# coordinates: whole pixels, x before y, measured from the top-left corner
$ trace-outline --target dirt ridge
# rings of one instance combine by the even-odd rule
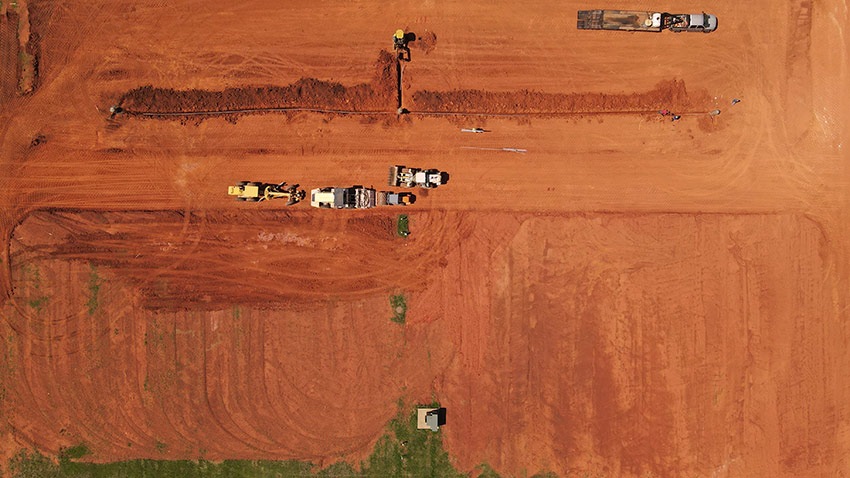
[[[309,108],[361,112],[395,111],[394,99],[396,92],[395,60],[389,52],[382,51],[376,63],[376,70],[372,82],[351,86],[310,78],[302,78],[288,86],[272,86],[229,88],[220,91],[200,90],[178,90],[159,88],[150,85],[139,87],[124,94],[117,104],[129,115],[163,113],[162,117],[183,118],[179,113],[193,114],[202,113],[229,115],[237,111],[241,114],[279,108]],[[707,110],[710,98],[705,91],[694,93],[687,90],[684,80],[672,79],[659,82],[654,89],[644,92],[615,94],[603,93],[577,93],[559,94],[525,90],[502,92],[479,90],[432,91],[422,90],[414,92],[409,110],[415,113],[491,114],[551,114],[644,112],[670,108],[679,112]]]
[[[395,60],[389,52],[382,50],[375,63],[375,74],[371,82],[350,86],[345,86],[337,82],[324,81],[314,78],[303,78],[286,86],[262,86],[230,88],[218,91],[192,89],[188,90],[178,90],[156,87],[149,85],[138,87],[123,94],[118,102],[118,106],[128,113],[166,113],[290,107],[319,108],[331,108],[361,111],[392,109],[396,93]]]
[[[411,110],[435,112],[481,112],[503,114],[623,112],[642,112],[665,108],[686,111],[696,108],[705,109],[709,99],[707,93],[702,92],[695,94],[688,92],[684,80],[674,79],[659,82],[654,89],[645,92],[628,94],[584,93],[557,94],[526,90],[506,92],[491,92],[483,90],[459,90],[446,92],[422,90],[413,93]]]

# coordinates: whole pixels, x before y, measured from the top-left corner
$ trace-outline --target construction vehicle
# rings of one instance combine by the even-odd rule
[[[435,188],[444,183],[447,174],[436,169],[430,169],[424,170],[416,168],[408,168],[402,165],[398,165],[389,167],[388,185],[394,187],[403,187],[412,188],[417,186],[428,189]]]
[[[349,188],[328,187],[312,189],[311,194],[311,206],[321,208],[350,209],[363,209],[372,208],[377,205],[377,195],[375,189],[358,186],[353,186]]]
[[[405,192],[395,193],[397,192],[382,191],[377,193],[377,206],[409,205],[412,204],[416,201],[416,196],[411,193]]]
[[[632,11],[618,10],[586,10],[577,12],[577,28],[589,30],[614,30],[659,32],[663,30],[668,30],[679,33],[684,31],[709,33],[716,30],[718,24],[716,16],[711,14],[672,14],[664,12]]]
[[[305,198],[306,194],[304,190],[298,189],[298,185],[291,185],[287,186],[285,182],[279,184],[275,184],[258,182],[240,181],[237,185],[228,187],[228,194],[234,196],[237,201],[245,201],[256,202],[273,199],[284,198],[288,200],[286,204],[287,206],[296,204]]]
[[[397,55],[397,59],[400,61],[410,61],[410,50],[408,44],[413,34],[407,34],[401,29],[397,29],[393,36],[393,48]]]

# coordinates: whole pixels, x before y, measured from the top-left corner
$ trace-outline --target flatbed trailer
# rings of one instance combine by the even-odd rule
[[[658,12],[613,10],[587,10],[583,11],[578,11],[577,28],[591,30],[615,30],[660,32],[664,28],[662,22],[663,18],[663,14]]]
[[[683,32],[696,32],[709,33],[717,29],[718,22],[715,15],[705,13],[697,14],[672,14],[665,12],[635,11],[618,10],[583,10],[577,12],[577,28],[584,30],[614,30],[659,32],[665,30],[669,30],[676,33]]]

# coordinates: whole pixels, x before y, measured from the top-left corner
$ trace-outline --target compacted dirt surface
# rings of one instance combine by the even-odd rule
[[[402,399],[448,407],[442,441],[458,469],[469,473],[485,462],[504,475],[523,476],[546,470],[565,476],[845,476],[850,468],[850,391],[847,380],[850,195],[847,6],[838,1],[649,4],[552,2],[363,2],[252,1],[215,4],[190,0],[74,2],[31,0],[25,4],[30,32],[21,46],[20,15],[5,3],[0,16],[0,212],[2,320],[0,327],[0,450],[6,459],[25,446],[49,453],[84,442],[97,462],[136,458],[309,460],[320,465],[366,458]],[[418,194],[413,207],[333,212],[280,202],[238,203],[226,195],[226,187],[240,180],[299,183],[304,187],[367,185],[383,189],[391,164],[437,168],[449,172],[448,184]],[[637,8],[716,13],[720,29],[710,34],[578,31],[574,25],[579,8]],[[397,65],[389,49],[395,28],[415,33],[410,62]],[[32,92],[20,87],[22,50],[38,59]],[[391,322],[390,296],[407,297],[406,324]],[[399,212],[409,213],[411,236],[394,234]]]

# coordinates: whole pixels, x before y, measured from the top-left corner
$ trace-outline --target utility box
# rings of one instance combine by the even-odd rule
[[[440,426],[443,426],[446,422],[446,408],[423,407],[417,408],[417,429],[429,429],[434,432],[438,431]]]

